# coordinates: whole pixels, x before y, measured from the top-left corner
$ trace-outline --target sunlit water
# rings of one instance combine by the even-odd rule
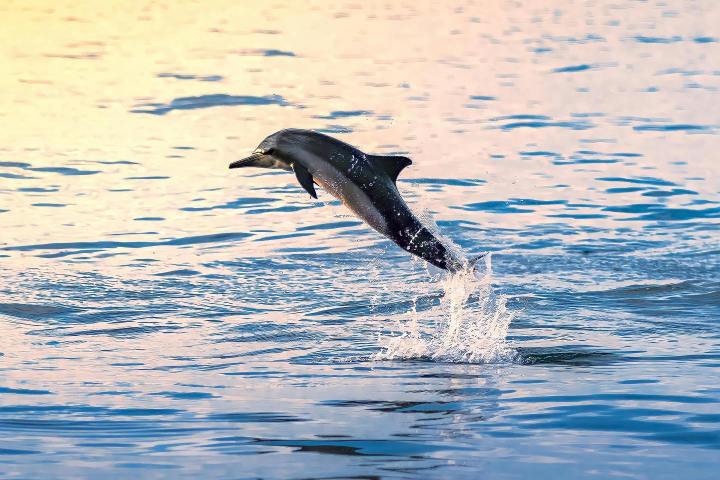
[[[277,3],[219,2],[3,2],[0,11],[0,471],[1,478],[717,478],[720,454],[720,117],[720,7],[715,1],[524,1],[447,4],[442,2]],[[313,202],[289,173],[227,170],[227,164],[248,154],[268,134],[288,126],[326,131],[368,152],[407,154],[415,163],[402,174],[399,189],[417,212],[429,211],[443,233],[471,258],[490,251],[475,273],[448,277],[416,260],[360,222],[325,193]]]

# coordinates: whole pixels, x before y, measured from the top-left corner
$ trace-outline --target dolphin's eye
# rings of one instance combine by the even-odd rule
[[[271,155],[273,154],[275,149],[273,148],[272,148],[265,150],[263,153],[266,155]]]

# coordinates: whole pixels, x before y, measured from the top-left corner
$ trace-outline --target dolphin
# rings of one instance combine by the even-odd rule
[[[367,224],[405,250],[442,269],[453,272],[472,268],[483,255],[468,261],[459,253],[447,247],[431,229],[422,224],[400,195],[396,183],[399,173],[413,162],[409,158],[402,156],[384,156],[367,154],[350,145],[330,136],[304,129],[285,129],[272,134],[263,140],[251,155],[230,164],[228,168],[253,167],[280,169],[294,172],[300,184],[313,198],[318,198],[314,185],[318,185],[340,201]]]

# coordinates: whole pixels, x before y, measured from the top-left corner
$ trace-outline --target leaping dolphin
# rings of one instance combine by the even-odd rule
[[[300,129],[285,129],[266,137],[249,157],[231,163],[228,168],[253,167],[280,169],[294,172],[300,184],[313,198],[317,197],[314,185],[318,185],[340,201],[375,230],[392,240],[403,249],[440,268],[453,272],[472,267],[481,256],[469,261],[444,245],[431,230],[422,224],[409,208],[397,189],[396,182],[399,173],[413,162],[404,156],[384,156],[367,154],[335,138],[316,132]]]

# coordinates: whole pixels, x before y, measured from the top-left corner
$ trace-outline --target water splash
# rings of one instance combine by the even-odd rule
[[[382,350],[374,356],[376,360],[425,359],[463,363],[505,363],[519,360],[519,355],[506,340],[509,326],[515,314],[507,308],[507,297],[495,293],[492,287],[492,269],[491,254],[485,257],[484,272],[464,271],[451,274],[443,279],[444,292],[439,304],[423,312],[418,312],[416,296],[413,306],[404,319],[397,321],[396,334],[380,337]]]

